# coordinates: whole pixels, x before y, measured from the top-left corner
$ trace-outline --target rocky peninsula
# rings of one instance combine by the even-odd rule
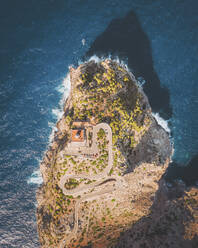
[[[37,193],[37,219],[40,242],[42,248],[87,247],[101,248],[110,247],[192,247],[187,243],[182,242],[183,246],[179,246],[183,239],[195,240],[197,233],[194,228],[196,224],[195,215],[198,194],[196,189],[191,189],[187,194],[180,184],[173,190],[169,190],[164,180],[164,175],[169,164],[172,153],[172,148],[168,134],[156,121],[152,114],[148,100],[141,87],[139,87],[135,78],[123,65],[111,60],[106,60],[99,62],[90,61],[81,65],[76,69],[70,68],[71,91],[64,105],[64,114],[57,124],[57,130],[52,143],[44,157],[40,167],[43,178],[43,183]],[[186,216],[186,233],[182,228],[182,222]]]

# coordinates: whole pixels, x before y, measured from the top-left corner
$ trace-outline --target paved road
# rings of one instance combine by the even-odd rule
[[[108,124],[104,123],[101,123],[93,127],[93,138],[92,147],[89,149],[94,152],[98,151],[97,142],[97,135],[98,131],[102,128],[106,132],[107,136],[107,140],[109,141],[108,146],[108,166],[100,173],[96,175],[91,175],[91,176],[87,174],[73,175],[71,174],[62,176],[60,180],[59,185],[65,195],[69,195],[76,196],[81,195],[82,197],[76,201],[75,210],[75,219],[74,228],[72,232],[73,233],[69,235],[69,238],[67,234],[61,243],[59,248],[63,248],[72,238],[75,238],[78,230],[78,212],[80,204],[84,201],[89,201],[97,198],[104,194],[110,193],[114,191],[116,188],[115,186],[109,187],[107,188],[109,189],[104,189],[99,192],[95,192],[89,193],[84,196],[82,196],[82,194],[90,190],[95,188],[101,184],[102,183],[110,179],[110,180],[114,180],[120,185],[122,184],[122,180],[120,177],[116,176],[108,176],[108,174],[113,165],[112,139],[112,132],[111,128]],[[68,190],[64,188],[65,183],[69,178],[80,179],[82,178],[90,180],[94,180],[98,181],[90,184],[79,187],[78,187],[72,190]]]
[[[93,127],[93,131],[92,146],[90,147],[85,146],[87,145],[82,146],[81,144],[80,146],[77,144],[69,143],[67,147],[66,149],[65,147],[64,153],[68,155],[75,155],[88,154],[92,155],[93,154],[97,154],[99,150],[98,151],[98,147],[96,143],[97,139],[97,133],[99,130],[101,128],[107,131],[107,133],[111,132],[111,129],[109,125],[105,123],[101,123]]]
[[[84,201],[88,201],[93,200],[101,196],[102,195],[113,192],[115,189],[116,191],[116,187],[112,186],[111,188],[105,189],[100,192],[96,193],[90,193],[90,194],[85,196],[78,200],[77,201],[75,207],[75,219],[74,228],[71,234],[66,234],[62,241],[60,245],[60,248],[64,248],[66,244],[67,244],[74,238],[75,240],[78,229],[78,216],[80,204]]]
[[[76,195],[74,196],[81,194],[86,191],[96,186],[97,184],[96,182],[85,186],[79,187],[76,188],[72,190],[68,190],[64,187],[65,183],[69,178],[78,179],[85,178],[83,179],[94,180],[100,180],[103,178],[107,177],[109,172],[112,167],[113,163],[112,143],[112,131],[109,125],[105,123],[100,123],[93,128],[93,140],[92,147],[90,148],[92,151],[96,151],[98,150],[97,143],[97,134],[98,132],[101,128],[105,130],[107,134],[107,140],[109,141],[108,146],[108,166],[100,173],[95,175],[83,174],[75,175],[69,174],[71,175],[66,174],[62,176],[59,182],[59,186],[62,190],[65,195]]]

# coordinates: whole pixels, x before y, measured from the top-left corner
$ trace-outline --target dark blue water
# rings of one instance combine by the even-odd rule
[[[57,111],[60,107],[59,102],[62,96],[62,83],[68,71],[68,66],[72,64],[77,65],[79,61],[90,55],[96,54],[100,56],[110,54],[117,55],[126,62],[138,77],[143,77],[146,81],[144,87],[155,110],[161,114],[164,118],[169,119],[175,150],[173,161],[182,166],[192,162],[198,152],[198,72],[197,68],[198,60],[198,4],[196,0],[182,1],[177,0],[157,1],[147,0],[99,1],[87,0],[65,1],[29,0],[13,1],[9,0],[0,2],[0,146],[0,247],[38,247],[35,212],[35,192],[40,180],[34,172],[38,170],[39,161],[47,147],[53,124],[57,121]],[[85,45],[81,43],[85,38]]]

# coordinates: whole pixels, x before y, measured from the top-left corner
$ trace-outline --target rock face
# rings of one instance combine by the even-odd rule
[[[158,235],[157,230],[162,218],[164,227],[175,221],[172,217],[172,208],[180,206],[180,201],[170,200],[169,192],[165,184],[163,176],[168,166],[172,151],[168,135],[162,127],[157,124],[151,113],[151,109],[147,99],[141,88],[139,88],[133,75],[122,66],[112,60],[107,60],[97,63],[93,61],[82,64],[76,69],[70,68],[71,91],[64,107],[64,115],[57,124],[58,130],[55,134],[53,142],[46,153],[40,166],[43,178],[43,185],[38,189],[37,196],[38,205],[37,212],[38,229],[41,247],[135,247],[168,247],[161,244],[162,238],[156,238],[159,242],[153,246],[152,241]],[[188,228],[190,238],[194,237],[195,233],[190,232]],[[182,209],[177,215],[177,221],[182,211]],[[166,235],[165,229],[159,231]],[[172,247],[183,247],[175,245],[176,241]],[[169,232],[168,236],[174,235]]]
[[[144,247],[159,247],[194,248],[198,247],[198,188],[187,188],[181,183],[175,183],[174,188],[170,189],[167,189],[162,180],[159,184],[159,188],[155,195],[155,199],[150,209],[149,214],[140,219],[135,223],[124,233],[119,237],[119,241],[112,247],[117,248],[127,248],[131,247],[135,248]]]

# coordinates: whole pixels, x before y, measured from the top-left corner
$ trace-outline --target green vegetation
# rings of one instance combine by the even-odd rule
[[[123,146],[133,149],[137,144],[137,140],[136,136],[139,135],[138,137],[144,134],[145,129],[150,123],[149,119],[146,115],[141,104],[141,96],[138,92],[137,87],[132,81],[127,71],[116,63],[112,62],[108,66],[102,63],[96,66],[93,71],[87,64],[81,71],[80,79],[78,85],[73,90],[73,107],[66,116],[66,121],[70,127],[75,119],[87,121],[93,117],[95,123],[106,122],[111,126],[113,136],[112,137],[114,147]],[[85,160],[80,162],[72,156],[73,157],[67,157],[69,163],[63,165],[68,168],[71,163],[73,169],[76,174],[89,173],[97,174],[106,168],[108,161],[107,143],[105,137],[105,131],[101,128],[97,134],[98,146],[100,151],[98,157],[90,161]],[[113,168],[109,171],[109,175],[115,174],[119,175],[123,174],[118,170],[125,170],[119,166],[124,162],[122,154],[118,154],[114,159]],[[91,134],[89,131],[88,136],[88,140],[91,141]],[[118,150],[117,148],[114,154],[115,157]],[[62,173],[67,172],[64,169]]]
[[[105,136],[105,132],[101,127],[99,131],[97,134],[98,139],[103,139]]]
[[[137,86],[133,82],[128,72],[116,63],[111,61],[110,63],[103,62],[96,65],[90,64],[81,67],[81,72],[80,79],[73,85],[72,96],[72,106],[68,109],[64,118],[66,128],[66,132],[72,128],[72,123],[77,120],[89,121],[93,124],[104,122],[109,124],[112,130],[113,150],[113,155],[114,159],[112,169],[111,167],[107,175],[122,175],[125,162],[126,163],[124,155],[120,151],[133,149],[150,124],[150,120],[143,108],[141,96],[138,92]],[[80,158],[76,156],[65,155],[60,161],[57,153],[55,157],[55,161],[49,170],[49,180],[45,189],[48,195],[51,194],[52,198],[46,203],[45,210],[52,219],[50,228],[64,235],[64,231],[61,230],[61,217],[68,217],[68,213],[73,213],[76,201],[81,196],[74,197],[70,195],[65,196],[56,182],[65,174],[99,174],[108,166],[108,143],[105,131],[101,128],[97,134],[97,143],[99,151],[96,157]],[[104,227],[108,221],[113,219],[112,214],[109,208],[105,209],[101,219],[98,224],[93,218],[89,219],[89,229],[94,233],[94,237],[99,239],[103,236]],[[65,187],[68,191],[74,189],[81,184],[90,184],[96,181],[84,178],[80,179],[70,178],[65,182]],[[56,247],[59,242],[51,237],[48,244]],[[92,135],[89,129],[88,136],[89,146],[91,145]],[[115,199],[111,199],[112,205],[119,206]],[[126,217],[130,217],[130,213],[125,213]],[[84,242],[83,236],[79,241]],[[83,205],[85,210],[86,205],[85,201]]]
[[[74,189],[75,188],[79,185],[79,181],[77,181],[77,180],[73,178],[69,178],[65,184],[65,188],[68,190]]]
[[[132,81],[127,71],[123,68],[114,62],[109,63],[108,68],[103,62],[92,71],[88,65],[82,69],[81,82],[75,90],[74,94],[79,96],[74,98],[73,108],[71,112],[73,119],[87,120],[94,117],[95,123],[106,122],[111,126],[113,134],[113,142],[115,146],[120,143],[128,144],[132,148],[136,146],[137,142],[134,135],[139,133],[143,134],[146,126],[150,125],[149,119],[142,110],[141,101],[141,97],[138,92],[137,87]],[[101,138],[105,135],[103,129],[98,133],[98,137]],[[69,116],[67,122],[70,122]],[[81,99],[79,105],[79,98]],[[128,91],[128,94],[124,93]]]
[[[97,135],[98,137],[97,141],[99,150],[98,156],[96,158],[90,159],[82,159],[82,157],[79,161],[78,157],[72,156],[65,156],[65,160],[62,166],[63,166],[62,170],[63,174],[59,172],[57,173],[59,180],[62,174],[63,176],[71,166],[70,166],[72,163],[72,169],[74,170],[75,174],[90,173],[90,172],[96,174],[100,173],[101,172],[107,167],[108,163],[108,142],[106,138],[106,134],[103,129],[100,129]],[[85,184],[89,184],[93,182],[94,181],[83,179],[82,181],[82,179],[78,182],[75,180],[71,180],[65,184],[66,189],[71,189],[77,187],[80,183],[84,182]],[[67,167],[67,168],[64,167],[68,166]]]
[[[113,173],[113,168],[111,168],[111,170],[109,171],[109,175],[110,177]]]

